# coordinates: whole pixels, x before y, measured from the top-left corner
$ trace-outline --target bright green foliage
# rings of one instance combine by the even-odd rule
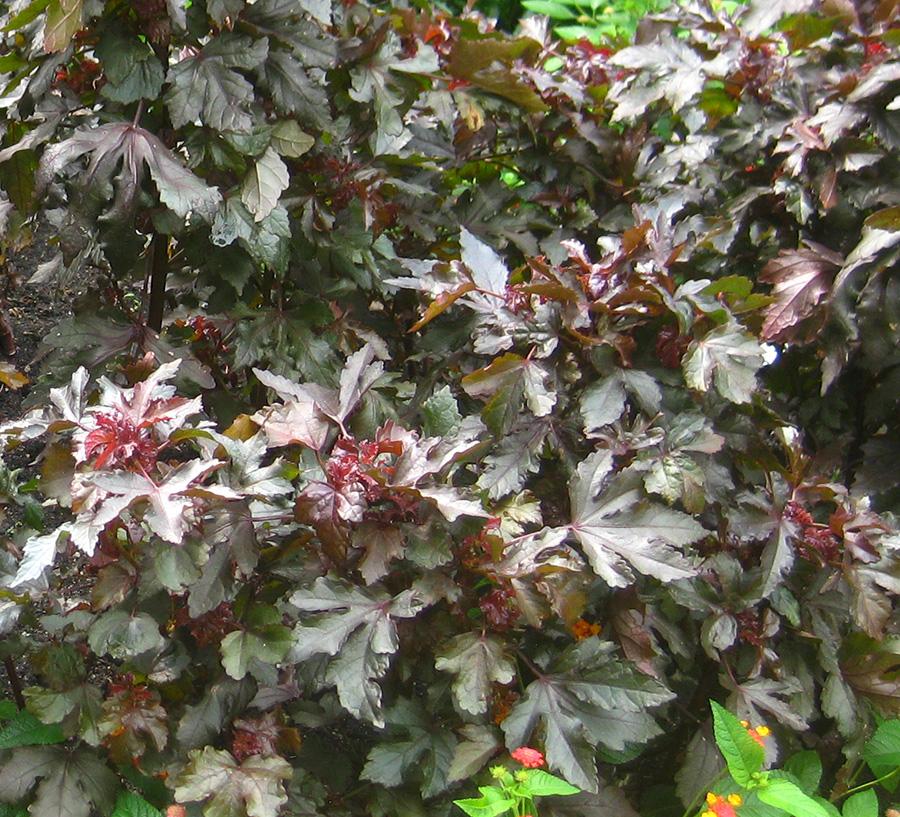
[[[668,4],[668,0],[614,0],[608,3],[592,0],[585,2],[581,0],[522,0],[522,7],[536,14],[545,15],[554,23],[554,33],[565,42],[572,43],[584,40],[597,46],[605,43],[627,41],[633,38],[641,20],[648,15],[663,10]]]
[[[817,795],[822,775],[822,761],[816,752],[807,750],[793,755],[785,762],[783,771],[777,770],[763,771],[767,756],[774,756],[776,748],[770,739],[768,729],[749,726],[746,721],[741,722],[715,702],[711,702],[716,743],[727,764],[728,778],[711,786],[710,800],[717,801],[726,792],[740,808],[740,814],[751,814],[757,817],[776,817],[784,813],[799,817],[878,817],[880,810],[877,786],[892,792],[900,766],[896,762],[883,774],[878,773],[900,747],[899,720],[882,722],[875,735],[866,742],[862,752],[875,779],[849,789],[836,788],[829,801]],[[714,804],[702,812],[704,816],[716,812]],[[845,797],[841,812],[833,804]]]
[[[730,713],[713,701],[712,706],[715,740],[725,759],[730,774],[739,785],[749,788],[754,786],[760,775],[765,760],[763,747],[750,736],[747,729]]]
[[[536,751],[526,747],[516,750],[534,756],[528,767],[512,772],[502,766],[493,766],[490,771],[495,782],[493,786],[480,786],[481,797],[457,800],[453,803],[470,817],[494,817],[505,814],[517,817],[527,814],[537,817],[537,810],[535,798],[569,796],[578,794],[580,789],[536,766],[543,765],[543,757]]]

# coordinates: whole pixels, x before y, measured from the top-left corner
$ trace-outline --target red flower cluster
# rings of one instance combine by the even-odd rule
[[[796,522],[801,529],[795,546],[799,555],[807,561],[823,564],[832,563],[840,557],[840,541],[827,525],[815,523],[808,511],[796,502],[792,501],[785,506],[784,515],[787,519]]]
[[[542,753],[535,749],[527,747],[519,747],[511,752],[511,757],[526,768],[539,768],[544,765],[545,759]]]

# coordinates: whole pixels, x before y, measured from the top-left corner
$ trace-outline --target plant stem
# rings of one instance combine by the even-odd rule
[[[707,790],[710,790],[713,786],[727,775],[727,768],[721,770],[709,783],[705,790],[701,790],[691,801],[683,813],[682,817],[688,817],[698,809]]]
[[[154,233],[149,249],[151,269],[149,302],[147,320],[147,326],[157,332],[161,331],[165,305],[165,293],[168,270],[168,237],[160,233]]]
[[[900,766],[871,781],[851,788],[831,797],[829,802],[836,802],[849,795],[861,791],[871,788],[900,773]]]
[[[21,710],[25,708],[25,700],[23,695],[21,681],[16,670],[14,662],[10,655],[3,658],[3,662],[8,678],[13,697],[17,707]]]

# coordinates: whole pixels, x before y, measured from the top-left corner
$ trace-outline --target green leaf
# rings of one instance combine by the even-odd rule
[[[110,817],[161,817],[161,812],[141,797],[133,792],[124,791],[119,794],[114,808]]]
[[[842,817],[879,817],[879,803],[878,798],[874,790],[871,789],[859,792],[851,796],[844,802],[842,810]]]
[[[275,125],[271,137],[271,145],[280,155],[291,158],[297,158],[307,153],[315,144],[315,138],[304,132],[294,120],[282,120]]]
[[[545,15],[555,20],[572,20],[577,19],[577,14],[571,9],[564,5],[553,0],[523,0],[522,7],[535,13]]]
[[[127,104],[142,98],[155,99],[160,93],[164,79],[164,69],[149,45],[136,37],[129,37],[118,31],[107,31],[96,48],[97,57],[101,60],[107,81],[103,86],[101,93],[111,100]]]
[[[458,428],[462,420],[456,399],[449,386],[445,385],[433,393],[422,405],[421,410],[424,433],[429,436],[435,436],[452,435]]]
[[[240,630],[229,633],[223,638],[220,646],[223,666],[230,677],[240,681],[251,668],[251,662],[256,660],[269,664],[276,664],[286,655],[293,642],[291,631],[282,625],[275,624],[248,631]]]
[[[88,632],[88,642],[92,650],[99,655],[108,654],[119,660],[129,658],[151,650],[160,650],[165,643],[156,621],[146,613],[131,615],[123,610],[112,610],[98,617],[91,626]]]
[[[26,746],[54,744],[63,742],[66,738],[58,723],[48,724],[43,723],[28,711],[22,710],[16,713],[0,731],[0,749],[7,749]]]
[[[818,803],[807,795],[795,784],[787,780],[779,778],[771,778],[766,785],[756,790],[757,795],[762,802],[781,809],[796,817],[829,817],[828,812]]]
[[[517,378],[502,385],[495,391],[482,410],[482,417],[487,427],[496,437],[501,438],[508,433],[519,414],[524,392],[524,385],[521,379]]]
[[[24,27],[37,18],[49,4],[51,0],[34,0],[20,11],[16,14],[12,16],[3,28],[4,31],[14,31]]]
[[[863,749],[863,758],[876,777],[883,777],[900,769],[900,719],[891,719],[880,724]],[[888,791],[895,792],[900,781],[900,774],[895,774],[881,783]]]
[[[24,690],[29,710],[43,723],[55,726],[62,725],[64,731],[68,733],[75,729],[84,740],[91,745],[98,745],[101,739],[97,726],[100,715],[102,696],[100,689],[92,684],[86,683],[78,683],[60,693],[45,687],[31,687]]]
[[[67,47],[82,24],[82,12],[83,0],[50,0],[47,9],[47,16],[44,33],[44,49],[50,53],[62,50]]]
[[[277,205],[264,219],[257,223],[242,202],[236,197],[230,197],[218,212],[212,225],[211,240],[214,245],[224,247],[238,240],[256,262],[268,268],[280,271],[286,270],[289,254],[289,241],[291,234],[289,215],[281,205]]]
[[[534,769],[527,772],[528,777],[525,784],[530,793],[535,796],[558,796],[579,794],[580,789],[561,779],[541,769]]]
[[[736,717],[715,702],[711,701],[714,724],[714,733],[717,744],[724,757],[730,773],[738,785],[751,789],[757,785],[757,777],[761,770],[765,759],[764,749],[751,738],[747,730]]]
[[[784,769],[796,778],[801,788],[806,794],[813,795],[818,789],[821,780],[823,769],[821,760],[817,752],[810,750],[804,750],[793,755],[784,763]]]
[[[459,800],[455,800],[454,804],[471,817],[496,817],[512,809],[515,805],[515,801],[510,799],[502,799],[491,801],[486,797],[474,798]]]
[[[517,418],[523,397],[532,413],[538,417],[547,416],[552,410],[556,400],[549,373],[542,364],[510,353],[498,357],[487,366],[464,377],[461,382],[464,389],[470,396],[488,399],[482,414],[485,423],[496,436],[501,437],[508,432]],[[481,266],[481,275],[493,274]]]

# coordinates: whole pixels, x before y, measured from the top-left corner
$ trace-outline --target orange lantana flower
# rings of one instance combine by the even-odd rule
[[[578,618],[572,625],[571,630],[576,640],[580,641],[599,634],[602,629],[600,624],[589,622],[582,618]]]
[[[730,794],[725,797],[708,792],[706,796],[706,801],[708,808],[701,815],[701,817],[737,817],[736,807],[742,805],[743,801],[740,795],[735,793]]]
[[[740,723],[745,728],[752,739],[760,746],[765,747],[764,738],[768,737],[771,733],[771,730],[766,725],[761,725],[751,729],[749,722],[743,719]]]

